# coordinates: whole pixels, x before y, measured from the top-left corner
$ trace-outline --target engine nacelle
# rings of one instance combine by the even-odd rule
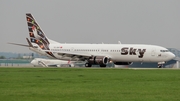
[[[113,64],[118,65],[130,65],[134,62],[116,62]]]
[[[88,61],[89,64],[96,65],[105,65],[109,62],[109,58],[104,56],[93,56],[95,57],[91,57]]]

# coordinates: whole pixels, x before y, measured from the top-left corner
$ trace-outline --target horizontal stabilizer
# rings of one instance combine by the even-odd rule
[[[22,44],[16,43],[7,43],[9,44],[21,46],[26,47],[31,47],[36,48],[38,47],[34,47],[28,38],[26,38],[27,41],[29,45]]]
[[[28,38],[26,38],[27,41],[29,45],[29,47],[33,47],[32,43],[30,42]]]
[[[29,47],[31,46],[23,44],[13,43],[7,43],[9,44],[21,46],[28,47]]]

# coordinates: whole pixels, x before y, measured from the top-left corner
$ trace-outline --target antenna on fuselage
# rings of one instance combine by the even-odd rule
[[[118,40],[118,44],[121,44],[120,40],[119,42]]]

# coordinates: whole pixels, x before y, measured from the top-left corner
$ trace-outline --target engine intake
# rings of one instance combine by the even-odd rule
[[[98,65],[105,65],[109,62],[109,58],[104,56],[93,56],[95,57],[91,57],[88,61],[89,64]]]

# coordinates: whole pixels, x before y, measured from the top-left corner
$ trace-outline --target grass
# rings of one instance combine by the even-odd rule
[[[180,101],[180,70],[155,69],[151,70],[143,70],[121,69],[106,69],[100,68],[102,69],[89,68],[91,69],[83,68],[0,68],[0,101],[171,101]]]

